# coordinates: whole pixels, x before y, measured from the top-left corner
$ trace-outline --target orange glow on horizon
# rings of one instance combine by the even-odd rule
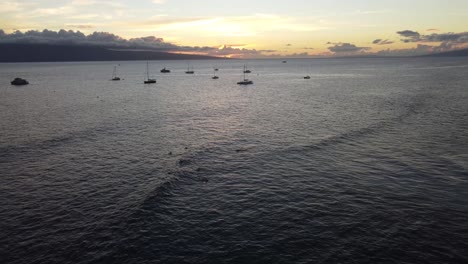
[[[206,52],[199,52],[181,51],[172,51],[168,53],[171,53],[176,54],[193,55],[207,56],[221,58],[232,58],[234,56],[233,54],[223,55],[210,54]]]

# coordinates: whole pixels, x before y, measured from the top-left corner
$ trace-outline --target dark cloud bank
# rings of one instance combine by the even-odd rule
[[[334,43],[329,42],[326,44],[330,44],[334,45],[328,48],[331,52],[336,53],[342,54],[347,53],[357,53],[362,52],[368,50],[370,50],[370,47],[359,47],[353,44],[349,43]]]
[[[147,37],[129,39],[129,40],[124,39],[114,34],[105,32],[95,32],[89,35],[86,35],[79,31],[67,30],[52,31],[46,29],[42,31],[33,31],[35,30],[24,32],[16,31],[10,34],[6,34],[3,30],[0,30],[0,43],[10,43],[33,44],[54,44],[77,45],[91,45],[111,47],[145,48],[154,48],[164,50],[168,50],[183,47],[178,47],[169,43],[164,42],[162,38],[157,38],[153,36]]]
[[[447,44],[449,43],[453,44],[457,44],[468,43],[468,32],[455,33],[451,32],[445,33],[434,33],[426,35],[422,35],[417,32],[409,30],[405,30],[403,31],[399,31],[396,33],[405,38],[401,40],[406,43],[411,42],[442,42]]]
[[[384,39],[377,39],[373,41],[372,44],[380,45],[384,45],[393,44],[394,42],[387,39],[383,40]]]
[[[95,46],[118,49],[140,49],[157,51],[161,52],[184,53],[193,53],[219,57],[230,56],[234,57],[239,56],[259,56],[264,53],[275,52],[272,50],[260,50],[240,48],[234,48],[226,45],[222,47],[196,46],[181,46],[166,42],[161,38],[153,36],[125,39],[112,33],[104,32],[96,32],[86,35],[80,31],[66,30],[53,31],[45,29],[42,31],[33,30],[24,32],[16,31],[10,34],[6,33],[0,29],[0,44],[36,44],[59,45],[82,46]]]
[[[457,54],[465,56],[468,45],[468,32],[454,33],[434,33],[426,35],[420,33],[416,31],[408,30],[404,30],[395,32],[401,37],[401,41],[405,43],[417,43],[416,47],[405,49],[388,49],[375,52],[369,52],[370,48],[368,47],[360,47],[350,43],[336,43],[328,42],[327,45],[334,45],[327,48],[332,53],[339,55],[366,55],[389,56],[412,56],[451,52],[450,55],[454,55]],[[371,43],[374,45],[385,45],[392,44],[395,42],[388,39],[376,39]],[[456,52],[457,50],[462,50],[466,52]]]
[[[402,37],[401,41],[407,43],[418,43],[417,47],[413,49],[413,51],[423,53],[435,53],[448,52],[462,49],[466,49],[468,46],[468,32],[455,33],[451,32],[445,33],[434,33],[425,35],[420,33],[416,31],[408,30],[403,30],[396,33]]]

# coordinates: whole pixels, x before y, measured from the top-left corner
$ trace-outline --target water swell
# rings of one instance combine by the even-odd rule
[[[180,188],[185,184],[191,184],[195,182],[208,182],[211,175],[227,173],[234,171],[243,170],[242,162],[251,157],[255,156],[258,160],[265,161],[271,160],[272,157],[279,157],[295,153],[304,155],[304,151],[312,150],[321,151],[344,144],[355,147],[360,144],[359,140],[368,138],[370,136],[386,133],[393,133],[396,127],[412,116],[421,113],[425,106],[426,97],[417,99],[413,98],[405,105],[401,107],[406,109],[397,116],[353,130],[349,130],[337,135],[327,137],[320,139],[312,144],[300,145],[294,145],[280,148],[280,150],[269,147],[265,148],[269,151],[258,151],[262,147],[255,144],[255,147],[247,140],[237,136],[229,139],[215,141],[207,143],[203,146],[200,146],[198,150],[192,150],[179,156],[176,162],[174,171],[170,173],[171,179],[157,187],[148,195],[143,204],[148,204],[153,206],[164,197],[169,197],[174,188]]]
[[[431,97],[427,95],[423,95],[419,96],[415,96],[406,101],[400,103],[402,104],[399,108],[404,110],[397,115],[378,122],[376,122],[360,128],[348,130],[333,136],[329,136],[319,139],[315,143],[299,146],[291,146],[287,148],[287,151],[291,151],[295,149],[298,151],[310,149],[311,150],[321,150],[339,145],[345,144],[349,145],[358,144],[359,140],[368,138],[370,136],[388,133],[393,133],[401,125],[410,120],[413,116],[423,114],[425,113],[427,106],[426,102]]]
[[[36,158],[43,159],[52,154],[58,149],[66,145],[78,144],[86,141],[89,142],[97,141],[101,137],[108,137],[113,135],[111,134],[118,134],[114,127],[108,126],[103,126],[99,127],[94,127],[83,130],[68,133],[61,135],[55,135],[47,139],[37,140],[32,139],[31,141],[15,145],[8,145],[0,146],[0,162],[10,162],[14,161],[23,155],[34,154]]]
[[[166,198],[171,196],[174,190],[182,188],[184,185],[199,182],[206,183],[209,179],[209,174],[210,170],[205,167],[200,167],[195,153],[201,154],[199,152],[195,152],[181,155],[175,162],[172,169],[167,170],[167,176],[155,187],[146,195],[140,206],[140,210],[145,211],[147,206],[153,208],[162,202]],[[206,152],[210,152],[208,149]]]

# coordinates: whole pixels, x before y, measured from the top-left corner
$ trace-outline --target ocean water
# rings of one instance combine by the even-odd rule
[[[146,62],[97,62],[0,64],[0,263],[279,263],[468,263],[468,58],[431,58],[373,59],[332,59],[290,60],[286,63],[276,60],[191,61],[195,75],[185,75],[186,61],[150,61],[150,70],[158,83],[154,85],[143,85]],[[244,62],[252,72],[249,76],[255,85],[237,86]],[[15,88],[8,83],[17,76],[29,79],[30,85]],[[115,63],[122,81],[109,82]],[[219,68],[219,80],[212,80],[213,67]],[[163,66],[172,69],[168,74],[158,73]]]

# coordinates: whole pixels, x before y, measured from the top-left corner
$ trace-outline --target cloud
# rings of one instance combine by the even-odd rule
[[[152,2],[156,4],[162,4],[166,2],[166,0],[153,0]]]
[[[442,33],[434,33],[426,35],[422,35],[417,32],[409,30],[399,31],[397,33],[406,38],[401,40],[406,43],[411,42],[434,42],[432,43],[440,42],[463,43],[468,43],[468,32],[452,33],[454,32]]]
[[[451,51],[459,49],[468,48],[468,32],[452,33],[454,32],[442,33],[434,33],[425,35],[415,31],[406,30],[396,32],[401,36],[406,38],[401,40],[406,43],[413,43],[417,45],[409,48],[397,49],[387,49],[374,52],[370,51],[370,48],[366,47],[357,47],[356,45],[349,43],[341,43],[327,42],[327,45],[334,45],[328,48],[335,55],[351,55],[362,54],[384,56],[416,56]],[[385,45],[394,43],[393,41],[386,39],[379,39],[372,40],[372,44],[377,45]]]
[[[21,11],[23,8],[21,4],[16,2],[8,1],[3,2],[3,0],[0,4],[0,13],[8,13]]]
[[[468,32],[454,33],[448,32],[450,33],[435,33],[428,35],[422,35],[419,39],[419,41],[424,42],[445,42],[464,43],[468,43]]]
[[[428,28],[430,29],[426,29],[426,31],[441,31],[439,29],[433,28]]]
[[[440,47],[422,44],[418,44],[416,47],[412,48],[391,50],[392,49],[382,50],[378,52],[374,54],[384,56],[414,56],[423,55],[427,54],[440,52],[445,51]]]
[[[352,14],[361,15],[376,14],[380,14],[389,13],[392,11],[388,10],[357,10]]]
[[[421,35],[418,32],[409,30],[402,30],[404,31],[399,31],[396,33],[404,37],[408,37],[412,38],[414,37],[418,37]]]
[[[144,48],[169,49],[178,46],[164,42],[162,38],[157,38],[153,36],[148,37],[134,38],[127,40],[120,37],[114,34],[106,32],[96,32],[86,35],[79,31],[67,30],[52,31],[52,30],[45,29],[42,31],[38,31],[32,30],[24,32],[19,31],[15,31],[10,34],[6,34],[0,35],[0,43],[26,43],[33,44],[37,43],[44,44],[88,45],[96,45],[108,47]],[[75,27],[86,28],[92,27],[92,25],[74,25]]]
[[[206,54],[206,55],[222,57],[239,58],[257,58],[262,57],[263,53],[268,53],[275,52],[275,50],[261,50],[251,49],[241,48],[243,49],[238,48],[234,48],[226,46],[221,47],[223,48],[202,47],[198,47],[188,48],[189,51],[196,52],[203,52],[200,54]]]
[[[90,24],[66,24],[66,27],[71,28],[86,29],[90,29],[95,28],[95,26]]]
[[[419,43],[439,43],[439,46],[431,46],[435,48],[431,52],[440,52],[447,51],[464,48],[468,48],[468,32],[452,33],[454,32],[440,33],[435,33],[424,35],[418,33],[410,30],[403,31],[398,31],[397,33],[407,38],[400,40],[406,43],[412,43],[410,42]]]
[[[295,53],[287,55],[286,56],[286,57],[295,58],[303,58],[308,57],[311,55],[307,52],[304,52],[300,53]]]
[[[434,33],[427,35],[422,35],[415,31],[406,30],[396,32],[402,36],[406,37],[406,39],[402,39],[402,41],[407,43],[410,42],[445,42],[464,43],[468,43],[468,32],[455,33],[451,32],[445,33]]]
[[[98,0],[100,1],[92,0],[74,0],[71,2],[71,6],[79,7],[80,6],[90,6],[94,8],[99,5],[102,6],[116,8],[125,8],[126,6],[124,3],[116,1],[108,1]]]
[[[328,48],[331,52],[336,53],[356,53],[365,51],[371,49],[368,47],[359,47],[353,44],[349,43],[333,43],[329,42],[326,44],[333,44],[334,46]]]
[[[62,7],[46,8],[42,8],[36,9],[31,11],[28,15],[32,17],[57,16],[69,15],[75,13],[76,9],[72,6],[60,6]]]
[[[193,34],[202,35],[210,37],[246,37],[257,36],[261,34],[272,34],[286,31],[291,32],[311,32],[326,29],[327,27],[321,26],[322,22],[318,22],[313,19],[309,19],[305,21],[293,17],[281,16],[269,14],[251,14],[253,15],[237,16],[234,17],[230,16],[196,16],[192,17],[182,16],[174,16],[160,15],[133,22],[133,26],[138,26],[140,30],[146,30],[154,32],[156,30],[170,34],[181,31],[191,31],[187,34]]]
[[[96,4],[96,1],[92,0],[73,0],[71,4],[74,5],[81,6],[92,5]]]
[[[383,40],[381,39],[377,39],[373,41],[372,44],[380,45],[384,45],[393,44],[394,42],[387,39]]]
[[[162,28],[169,26],[171,29],[175,25],[181,27],[193,24],[197,25],[206,23],[215,22],[213,18],[205,17],[171,17],[167,15],[156,15],[146,20],[135,23],[136,26],[148,26]]]
[[[406,43],[419,41],[420,34],[418,32],[409,30],[402,30],[404,31],[399,31],[396,33],[400,35],[401,36],[405,38],[403,39],[400,40]]]

